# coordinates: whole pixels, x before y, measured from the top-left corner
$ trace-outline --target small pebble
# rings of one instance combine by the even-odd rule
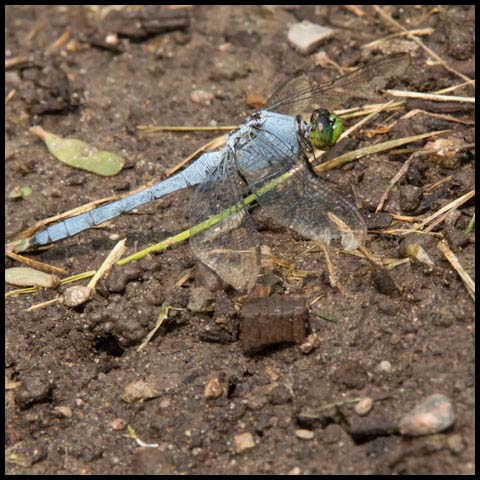
[[[240,454],[247,452],[255,447],[255,443],[252,434],[248,432],[241,434],[234,436],[235,453]]]
[[[303,429],[299,429],[295,431],[295,435],[299,438],[305,440],[310,440],[314,438],[314,432],[309,430]]]
[[[175,473],[175,464],[170,451],[158,448],[140,447],[134,449],[131,462],[132,464],[133,473],[137,475],[170,475]]]
[[[293,467],[288,473],[288,475],[300,475],[301,473],[301,469],[297,466],[295,467]]]
[[[105,43],[109,45],[117,45],[119,42],[118,35],[114,33],[110,33],[112,34],[107,34],[105,38]]]
[[[63,296],[63,300],[65,305],[69,307],[75,307],[80,305],[84,303],[90,299],[92,295],[92,289],[87,286],[74,286],[66,289],[66,290]]]
[[[137,401],[142,400],[159,397],[160,393],[155,387],[155,386],[142,380],[138,380],[140,381],[135,381],[126,386],[122,395],[122,399],[127,403],[133,403]]]
[[[437,164],[450,169],[457,169],[461,164],[461,155],[458,154],[464,147],[464,143],[461,139],[453,138],[441,138],[426,144],[425,148],[432,152],[429,155],[429,160]]]
[[[188,299],[187,309],[194,313],[202,312],[207,310],[212,307],[212,303],[215,301],[215,296],[213,292],[205,288],[201,287],[196,287],[198,288],[193,288],[190,292],[189,301]]]
[[[109,422],[109,427],[111,430],[118,431],[124,430],[127,425],[126,421],[121,418],[116,418]]]
[[[279,405],[287,403],[292,401],[292,394],[289,388],[282,384],[278,384],[273,387],[267,394],[267,396],[271,404],[275,405]]]
[[[306,20],[304,22],[293,24],[288,33],[288,39],[292,46],[298,50],[302,54],[307,55],[313,52],[319,45],[332,37],[336,30],[310,22]]]
[[[332,423],[326,426],[321,432],[322,442],[326,444],[336,444],[341,440],[345,433],[340,425]]]
[[[406,212],[410,212],[415,210],[419,207],[423,197],[423,189],[419,187],[412,185],[402,185],[399,189],[400,208]]]
[[[54,411],[60,415],[60,416],[68,418],[72,417],[72,409],[68,406],[63,406],[59,405],[54,408]]]
[[[20,386],[15,391],[15,401],[21,409],[25,409],[36,403],[39,403],[49,401],[53,386],[49,381],[47,376],[42,373],[31,373],[22,379]]]
[[[218,398],[222,395],[223,391],[222,385],[221,384],[218,378],[214,378],[209,381],[205,387],[204,392],[204,397],[207,399],[214,399]]]
[[[355,362],[341,364],[337,367],[333,375],[333,380],[344,385],[350,389],[361,389],[364,387],[367,380],[367,375],[365,369],[359,364]]]
[[[386,360],[382,361],[378,364],[377,369],[379,371],[389,373],[392,371],[392,366],[390,362]]]
[[[280,377],[280,376],[274,369],[270,367],[266,367],[265,370],[265,372],[271,383],[272,382],[276,382]]]
[[[214,97],[213,93],[202,90],[195,90],[191,92],[190,98],[192,102],[201,104],[206,106],[210,105],[210,104]]]
[[[249,395],[246,400],[246,405],[248,409],[255,411],[260,410],[266,406],[268,402],[268,398],[264,395]]]
[[[303,352],[301,353],[307,354],[311,352],[320,346],[321,342],[321,340],[318,334],[318,333],[315,332],[311,334],[306,338],[305,342],[300,345],[299,344],[299,349]]]
[[[364,416],[368,414],[371,410],[373,406],[373,400],[369,397],[364,397],[366,398],[362,398],[355,406],[354,409],[357,414],[361,416]]]
[[[448,437],[447,441],[447,445],[450,450],[452,453],[458,455],[464,450],[465,446],[462,436],[459,434],[453,434]]]
[[[401,419],[399,423],[399,427],[401,435],[410,435],[415,436],[426,435],[440,432],[451,426],[455,420],[455,416],[451,400],[443,394],[433,394],[423,400]]]

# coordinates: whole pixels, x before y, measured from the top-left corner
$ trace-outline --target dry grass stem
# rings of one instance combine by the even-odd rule
[[[458,71],[451,67],[437,54],[425,45],[419,38],[412,34],[408,34],[407,37],[415,42],[446,69],[452,73],[458,76],[471,85],[474,85],[475,82],[467,76]],[[385,22],[404,32],[408,32],[408,30],[386,13],[380,6],[374,5],[373,7],[375,10]]]
[[[426,100],[452,102],[475,103],[475,97],[456,96],[446,95],[441,95],[429,93],[416,92],[410,91],[405,91],[393,89],[384,91],[391,95],[396,97],[413,98],[418,98]]]
[[[458,259],[449,247],[445,241],[440,241],[437,245],[437,247],[442,253],[458,274],[462,280],[471,298],[475,303],[475,284],[470,276],[461,265]]]
[[[68,272],[62,268],[56,267],[52,265],[37,261],[10,251],[6,251],[5,253],[8,257],[21,263],[36,269],[60,275],[66,275]]]
[[[453,208],[457,208],[475,196],[475,190],[472,190],[446,205],[433,214],[422,221],[419,226],[419,229],[424,229],[424,227],[430,223],[442,214],[447,212]]]
[[[126,238],[117,243],[95,274],[90,281],[87,286],[89,288],[93,291],[97,283],[103,276],[107,276],[114,264],[118,262],[125,252],[126,248]]]
[[[342,295],[345,295],[345,290],[338,280],[336,276],[330,256],[328,248],[324,243],[320,243],[320,247],[322,250],[325,256],[326,265],[330,284],[332,288],[337,288]]]
[[[404,163],[397,173],[390,181],[385,191],[382,195],[380,200],[376,208],[375,213],[379,213],[383,208],[385,202],[391,190],[394,186],[407,172],[413,160],[419,156],[418,152],[414,152]]]
[[[389,41],[395,38],[407,36],[412,35],[430,35],[434,32],[433,28],[427,27],[429,28],[416,29],[412,30],[408,30],[396,33],[380,39],[376,40],[362,46],[361,48],[366,49],[371,49],[375,48],[382,43]]]

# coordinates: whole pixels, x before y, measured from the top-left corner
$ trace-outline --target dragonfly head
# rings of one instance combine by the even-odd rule
[[[336,115],[325,109],[321,108],[313,111],[310,120],[309,137],[310,141],[315,148],[322,150],[329,150],[336,142],[342,133],[343,131],[343,121]]]

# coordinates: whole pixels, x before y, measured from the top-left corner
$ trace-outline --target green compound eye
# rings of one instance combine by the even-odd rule
[[[310,130],[309,135],[312,145],[316,148],[322,150],[328,150],[333,146],[334,146],[344,129],[342,120],[337,116],[324,109],[317,109],[312,114],[310,120]]]

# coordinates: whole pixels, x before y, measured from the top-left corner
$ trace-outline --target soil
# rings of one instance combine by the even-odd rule
[[[304,300],[309,308],[295,313],[295,321],[307,322],[310,345],[281,344],[244,355],[238,332],[242,327],[242,295],[218,283],[197,264],[186,243],[113,271],[87,305],[71,308],[57,304],[26,313],[29,306],[55,297],[65,286],[6,298],[6,471],[11,474],[140,473],[224,474],[285,473],[384,474],[472,474],[474,470],[474,304],[459,276],[436,246],[442,236],[467,272],[474,278],[474,234],[464,234],[475,209],[471,200],[434,228],[424,246],[434,265],[406,261],[387,271],[372,267],[365,259],[331,249],[331,260],[340,288],[331,287],[323,249],[253,212],[263,245],[270,247],[274,261],[265,261],[257,294],[279,295],[283,302]],[[344,6],[194,6],[165,18],[156,6],[106,14],[99,6],[7,6],[6,11],[6,56],[17,61],[6,70],[6,230],[8,238],[38,221],[100,198],[123,193],[164,177],[170,169],[217,133],[142,133],[137,125],[236,125],[253,111],[245,99],[267,98],[276,84],[304,71],[320,82],[334,78],[339,71],[314,64],[319,50],[343,67],[355,67],[376,56],[406,50],[414,57],[410,69],[391,86],[398,89],[431,92],[465,81],[432,60],[418,44],[402,36],[368,49],[364,45],[396,32],[372,7],[362,7],[363,14]],[[473,111],[468,104],[418,101],[392,112],[382,114],[353,134],[351,149],[410,135],[449,128],[448,139],[470,145],[456,152],[450,162],[425,154],[415,158],[404,177],[394,186],[380,216],[373,213],[385,189],[413,151],[423,148],[431,138],[378,155],[371,155],[322,175],[369,216],[368,251],[384,259],[400,259],[402,235],[378,233],[381,228],[409,228],[411,223],[392,220],[391,214],[426,217],[474,188]],[[185,190],[27,256],[65,269],[69,275],[97,268],[120,238],[126,238],[129,255],[187,228],[190,190]],[[382,8],[407,29],[432,28],[420,38],[455,70],[474,79],[474,6],[387,6]],[[126,157],[126,167],[115,177],[102,177],[61,164],[29,130],[34,124],[63,137],[76,138]],[[455,411],[455,422],[444,431],[422,436],[400,435],[397,422],[423,399],[436,392],[447,396]],[[337,29],[337,33],[308,56],[297,52],[286,38],[290,25],[305,19]],[[172,307],[159,331],[140,352],[138,348],[167,306]],[[364,417],[354,410],[354,398],[373,398],[373,409]],[[33,192],[19,201],[7,198],[14,189],[29,186]],[[214,94],[209,98],[190,99],[195,89]],[[449,94],[473,96],[467,86]],[[400,119],[417,108],[425,112]],[[20,265],[6,257],[6,267]],[[70,37],[54,44],[67,31]]]

